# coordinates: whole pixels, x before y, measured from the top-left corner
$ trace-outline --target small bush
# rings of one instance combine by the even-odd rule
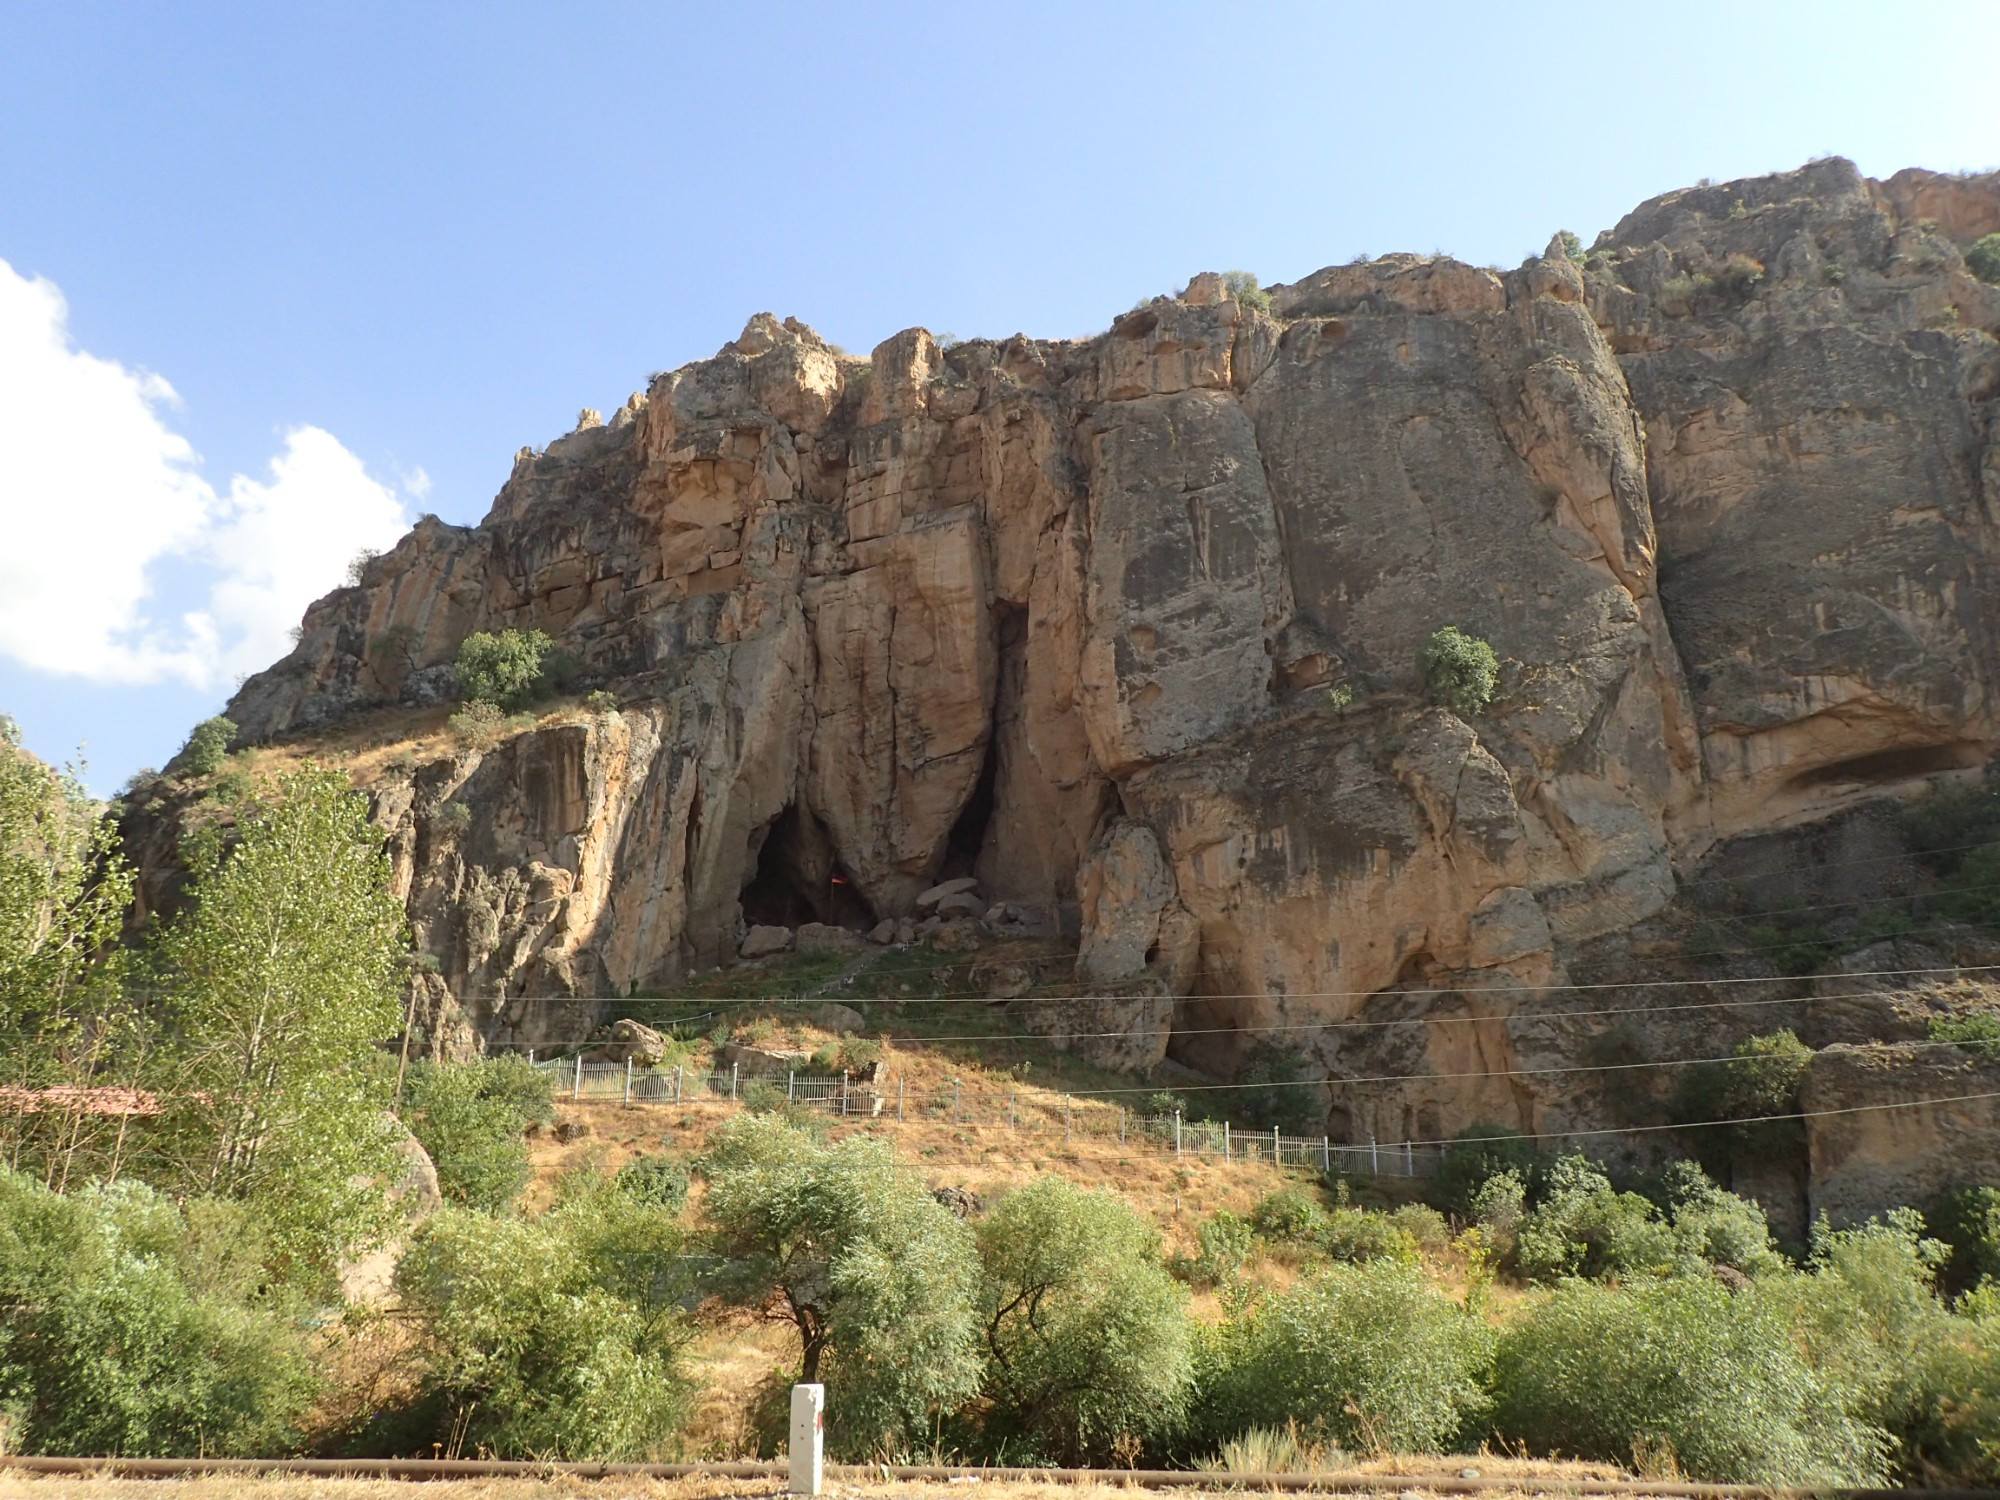
[[[690,1188],[690,1172],[683,1163],[665,1155],[645,1155],[629,1160],[617,1173],[615,1181],[619,1191],[644,1204],[677,1213],[685,1206]]]
[[[548,671],[555,644],[543,631],[508,629],[498,633],[478,632],[467,637],[460,647],[454,664],[454,674],[462,698],[469,703],[486,703],[506,712],[525,707],[548,688]]]
[[[1325,1233],[1328,1223],[1327,1212],[1314,1196],[1300,1188],[1287,1187],[1266,1195],[1253,1209],[1249,1217],[1253,1231],[1258,1237],[1281,1244],[1301,1244],[1313,1242]]]
[[[1388,1215],[1377,1211],[1343,1205],[1332,1210],[1320,1241],[1321,1247],[1333,1261],[1359,1264],[1374,1261],[1390,1261],[1407,1264],[1415,1263],[1419,1258],[1418,1246],[1413,1236]]]
[[[1235,301],[1256,310],[1268,313],[1272,307],[1272,299],[1269,292],[1261,288],[1257,277],[1245,271],[1235,270],[1224,273],[1223,284]]]
[[[1493,648],[1484,640],[1461,632],[1456,626],[1446,626],[1433,633],[1418,652],[1419,670],[1432,702],[1462,715],[1478,714],[1490,704],[1498,687],[1499,663]]]
[[[594,714],[606,714],[616,711],[620,705],[616,695],[603,689],[596,689],[586,695],[583,702],[585,708]]]
[[[1532,1280],[1553,1281],[1570,1277],[1603,1277],[1669,1269],[1677,1251],[1671,1228],[1657,1219],[1653,1204],[1637,1193],[1619,1192],[1585,1157],[1571,1156],[1560,1158],[1551,1170],[1547,1197],[1520,1221],[1515,1258],[1523,1275]]]
[[[1240,1274],[1254,1247],[1255,1231],[1247,1218],[1222,1210],[1202,1223],[1197,1230],[1198,1254],[1192,1258],[1176,1255],[1168,1263],[1173,1273],[1195,1286],[1214,1287],[1234,1281]]]
[[[349,586],[359,586],[363,581],[368,565],[381,555],[380,549],[370,547],[361,549],[350,559],[346,569],[346,580]]]
[[[1527,1139],[1503,1126],[1481,1121],[1460,1132],[1446,1149],[1426,1194],[1433,1206],[1462,1220],[1476,1217],[1475,1200],[1489,1179],[1500,1173],[1512,1173],[1520,1188],[1522,1204],[1547,1171],[1548,1156]]]
[[[1989,284],[2000,285],[2000,231],[1982,237],[1967,250],[1964,257],[1967,268],[1978,279]]]
[[[1928,1025],[1929,1038],[1934,1042],[1954,1045],[1975,1056],[1996,1056],[1995,1048],[2000,1045],[2000,1014],[1992,1011],[1973,1011],[1961,1015],[1933,1018]]]
[[[466,804],[455,801],[448,801],[439,808],[434,818],[434,824],[441,830],[454,835],[462,835],[471,825],[473,818],[472,810]]]
[[[1306,1437],[1370,1452],[1439,1452],[1453,1444],[1484,1405],[1481,1381],[1490,1344],[1483,1326],[1411,1267],[1379,1261],[1368,1265],[1330,1267],[1205,1335],[1198,1360],[1194,1434],[1197,1452],[1209,1452],[1252,1428],[1283,1428],[1292,1423]]]
[[[222,769],[228,757],[230,744],[239,727],[227,717],[215,716],[201,722],[192,730],[186,743],[168,764],[167,773],[198,777],[213,776]]]
[[[1503,1440],[1542,1455],[1562,1455],[1631,1465],[1648,1474],[1680,1472],[1696,1480],[1776,1485],[1878,1484],[1887,1477],[1885,1443],[1844,1409],[1838,1387],[1805,1363],[1782,1310],[1753,1294],[1734,1295],[1708,1278],[1676,1278],[1619,1289],[1572,1281],[1508,1326],[1501,1336],[1494,1376],[1494,1431]]]
[[[1573,232],[1565,229],[1558,232],[1556,237],[1566,257],[1580,266],[1585,258],[1585,248],[1579,236]]]

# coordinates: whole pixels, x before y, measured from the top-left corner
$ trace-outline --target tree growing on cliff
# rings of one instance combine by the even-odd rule
[[[212,776],[221,770],[228,756],[229,746],[237,731],[237,725],[227,717],[218,715],[205,720],[195,726],[183,747],[167,765],[168,773],[199,777]]]
[[[461,697],[469,703],[488,703],[509,712],[523,708],[546,689],[555,643],[539,629],[523,630],[509,628],[498,633],[476,632],[462,641],[454,663],[454,674]]]
[[[972,1231],[933,1199],[918,1177],[896,1163],[885,1143],[860,1136],[829,1144],[775,1116],[755,1115],[734,1122],[703,1162],[710,1184],[705,1206],[712,1248],[721,1260],[714,1287],[727,1299],[794,1326],[800,1340],[800,1380],[830,1382],[829,1436],[836,1452],[861,1458],[893,1450],[974,1394],[980,1375],[975,1297],[977,1260]]]
[[[1499,663],[1491,644],[1449,625],[1433,633],[1419,650],[1417,662],[1431,702],[1463,716],[1482,712],[1493,699],[1498,685]]]
[[[382,1202],[378,1187],[392,1167],[383,1113],[388,1097],[375,1046],[395,1033],[400,1020],[399,985],[408,936],[401,906],[392,893],[382,833],[368,821],[366,800],[337,773],[308,768],[280,779],[274,800],[245,809],[231,846],[214,837],[190,841],[190,905],[164,930],[155,952],[178,1045],[161,1089],[171,1104],[161,1142],[170,1174],[192,1191],[257,1201],[271,1221],[279,1252],[297,1264],[324,1266],[370,1228]]]
[[[1982,237],[1969,248],[1965,255],[1965,263],[1971,273],[1983,282],[2000,285],[2000,231]]]

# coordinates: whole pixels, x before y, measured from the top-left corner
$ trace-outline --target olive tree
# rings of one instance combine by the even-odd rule
[[[1161,1265],[1159,1238],[1151,1224],[1110,1193],[1086,1191],[1050,1176],[1005,1197],[976,1231],[984,1275],[979,1308],[988,1361],[985,1384],[992,1436],[1022,1435],[1043,1455],[1072,1463],[1103,1462],[1120,1437],[1147,1437],[1173,1430],[1183,1414],[1191,1381],[1191,1335],[1185,1293]]]
[[[527,706],[543,688],[555,642],[540,629],[509,629],[498,632],[476,632],[462,641],[454,662],[454,674],[462,699],[474,703],[489,703],[509,712]]]
[[[857,1136],[831,1144],[772,1115],[736,1120],[702,1163],[710,1184],[704,1206],[711,1249],[720,1259],[713,1288],[727,1299],[794,1326],[799,1339],[800,1379],[829,1383],[829,1433],[836,1450],[857,1457],[893,1451],[936,1414],[953,1409],[975,1392],[980,1374],[976,1309],[977,1256],[971,1229],[935,1201],[917,1177],[897,1163],[885,1143]]]

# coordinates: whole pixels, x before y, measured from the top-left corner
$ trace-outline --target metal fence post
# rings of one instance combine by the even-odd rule
[[[677,1064],[675,1072],[674,1089],[674,1101],[677,1105],[682,1102],[683,1088],[684,1064]]]
[[[633,1059],[628,1055],[625,1067],[624,1103],[630,1104],[632,1096]]]
[[[795,1070],[788,1071],[788,1079],[787,1098],[788,1104],[792,1103],[794,1099],[795,1085],[796,1077]]]
[[[1369,1138],[1370,1168],[1371,1174],[1380,1175],[1379,1152],[1375,1138],[1372,1131]]]
[[[535,1062],[535,1048],[531,1046],[527,1050],[527,1062],[532,1067]]]
[[[1281,1139],[1278,1125],[1273,1126],[1273,1165],[1282,1165],[1281,1150]]]
[[[897,1119],[900,1123],[904,1118],[904,1103],[905,1081],[900,1075],[898,1081],[897,1106]]]
[[[1174,1152],[1177,1158],[1182,1155],[1182,1121],[1181,1112],[1177,1107],[1173,1114],[1173,1130]]]
[[[1230,1124],[1226,1119],[1223,1123],[1222,1139],[1223,1143],[1223,1157],[1225,1161],[1231,1160],[1231,1139]]]
[[[1330,1174],[1331,1170],[1330,1145],[1330,1135],[1323,1135],[1322,1149],[1323,1165],[1323,1172]]]
[[[584,1065],[582,1055],[580,1051],[576,1058],[572,1095],[573,1099],[580,1099]]]
[[[731,1067],[729,1093],[730,1101],[735,1101],[738,1096],[738,1078],[739,1062],[732,1062]]]
[[[1414,1177],[1414,1160],[1412,1143],[1406,1140],[1404,1144],[1404,1176],[1409,1177]]]

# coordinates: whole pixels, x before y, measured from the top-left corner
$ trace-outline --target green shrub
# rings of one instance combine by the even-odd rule
[[[1520,1221],[1515,1258],[1523,1275],[1532,1280],[1553,1281],[1569,1277],[1603,1277],[1666,1270],[1672,1266],[1677,1248],[1671,1228],[1657,1219],[1653,1204],[1637,1193],[1619,1192],[1585,1157],[1561,1157],[1550,1170],[1547,1197]]]
[[[1355,1263],[1384,1260],[1408,1264],[1419,1259],[1418,1245],[1411,1233],[1385,1213],[1341,1204],[1332,1211],[1320,1239],[1320,1247],[1333,1261]]]
[[[1903,1444],[1902,1477],[1906,1484],[1933,1488],[2000,1489],[2000,1318],[1950,1318],[1916,1358],[1908,1384],[1905,1422],[1899,1434]]]
[[[1435,1452],[1452,1445],[1484,1406],[1481,1379],[1490,1352],[1486,1328],[1407,1265],[1377,1262],[1329,1267],[1202,1336],[1197,1363],[1197,1395],[1190,1435],[1194,1452],[1209,1452],[1251,1428],[1282,1428],[1293,1423],[1305,1436],[1368,1452]]]
[[[983,1273],[980,1308],[988,1355],[985,1382],[988,1438],[1024,1437],[1038,1456],[1069,1464],[1107,1462],[1119,1440],[1154,1438],[1179,1426],[1192,1379],[1186,1296],[1160,1265],[1157,1231],[1121,1200],[1107,1193],[1082,1191],[1059,1178],[1044,1178],[1003,1198],[977,1230]]]
[[[239,727],[225,716],[213,716],[196,725],[183,747],[168,764],[167,773],[198,777],[210,777],[221,771],[228,757],[230,744]]]
[[[1794,1115],[1812,1052],[1791,1031],[1783,1030],[1749,1038],[1735,1047],[1730,1061],[1686,1068],[1677,1088],[1674,1111],[1680,1123],[1722,1123],[1726,1128],[1692,1131],[1692,1146],[1705,1162],[1719,1166],[1730,1159],[1780,1153],[1794,1146],[1802,1128],[1796,1120],[1768,1117]]]
[[[1968,270],[1981,281],[1991,284],[2000,285],[2000,231],[1983,236],[1966,251],[1964,259]]]
[[[1559,231],[1556,237],[1561,246],[1566,257],[1580,266],[1585,258],[1585,248],[1579,236],[1573,232],[1565,229]]]
[[[476,632],[462,641],[454,663],[454,673],[461,697],[469,703],[488,703],[509,712],[523,708],[548,689],[551,660],[555,649],[553,640],[539,629],[522,630],[509,628],[498,633]]]
[[[511,1209],[529,1180],[530,1170],[524,1132],[529,1123],[549,1123],[554,1117],[549,1076],[518,1057],[502,1055],[467,1064],[413,1063],[407,1080],[403,1116],[436,1165],[441,1192],[448,1201],[490,1213]]]
[[[619,701],[616,695],[606,690],[596,689],[587,694],[584,699],[584,707],[593,713],[604,714],[616,711],[619,707]]]
[[[1255,1205],[1249,1217],[1252,1230],[1258,1237],[1278,1243],[1298,1244],[1314,1241],[1325,1232],[1328,1221],[1327,1212],[1315,1195],[1297,1187],[1285,1187],[1267,1195]]]
[[[1696,1480],[1787,1485],[1880,1483],[1887,1477],[1886,1442],[1843,1408],[1840,1390],[1803,1360],[1784,1311],[1754,1293],[1734,1295],[1710,1278],[1674,1278],[1618,1288],[1569,1281],[1502,1332],[1494,1374],[1494,1431],[1501,1440],[1539,1454],[1604,1460],[1655,1474],[1681,1472]]]
[[[1717,1186],[1692,1162],[1678,1162],[1664,1172],[1666,1200],[1678,1253],[1684,1260],[1699,1265],[1725,1265],[1751,1276],[1777,1271],[1785,1264],[1773,1246],[1768,1221],[1759,1205]]]
[[[1525,1196],[1540,1182],[1547,1169],[1548,1157],[1528,1139],[1506,1127],[1480,1121],[1460,1132],[1444,1152],[1438,1169],[1429,1182],[1426,1196],[1434,1207],[1461,1220],[1475,1216],[1474,1200],[1489,1179],[1499,1173],[1512,1173]]]
[[[397,1288],[423,1334],[424,1388],[441,1427],[435,1437],[502,1457],[633,1460],[667,1457],[687,1411],[688,1386],[680,1358],[686,1330],[676,1306],[687,1287],[674,1273],[682,1246],[672,1216],[611,1195],[594,1195],[533,1220],[498,1219],[449,1207],[427,1221],[398,1269]]]
[[[677,1213],[685,1206],[690,1188],[690,1173],[683,1163],[665,1155],[646,1155],[633,1158],[620,1168],[615,1180],[619,1190],[640,1202]]]
[[[1418,666],[1431,702],[1463,716],[1482,712],[1493,700],[1498,685],[1499,663],[1493,648],[1486,641],[1464,633],[1455,626],[1445,626],[1432,634],[1418,652]]]
[[[1239,1276],[1254,1247],[1255,1232],[1249,1219],[1226,1211],[1219,1211],[1197,1228],[1198,1254],[1192,1259],[1176,1255],[1169,1262],[1174,1273],[1195,1286],[1212,1287],[1229,1283]]]
[[[1975,1056],[1996,1056],[1995,1047],[2000,1044],[2000,1014],[1992,1011],[1974,1011],[1959,1015],[1933,1018],[1928,1025],[1929,1038],[1934,1042],[1952,1044]]]
[[[473,818],[472,810],[466,804],[456,801],[448,801],[440,806],[434,817],[435,826],[454,835],[462,835],[471,825]]]
[[[267,1281],[262,1227],[238,1205],[197,1198],[184,1207],[131,1182],[59,1197],[34,1180],[0,1168],[0,1412],[12,1416],[19,1450],[59,1455],[246,1456],[288,1451],[315,1390],[301,1322],[283,1291]]]
[[[1224,273],[1223,282],[1233,299],[1246,306],[1268,314],[1272,308],[1272,299],[1270,293],[1262,288],[1257,277],[1251,273],[1239,269]]]

